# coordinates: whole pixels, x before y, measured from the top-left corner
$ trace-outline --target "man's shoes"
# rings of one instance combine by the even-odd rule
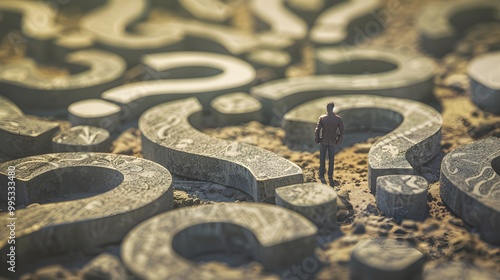
[[[320,179],[321,183],[326,184],[326,181],[324,177],[320,177]]]

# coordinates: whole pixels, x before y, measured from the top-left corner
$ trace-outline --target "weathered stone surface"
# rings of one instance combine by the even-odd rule
[[[366,133],[366,131],[388,133],[370,147],[368,162],[368,174],[370,190],[374,193],[376,192],[376,181],[379,176],[396,174],[413,175],[417,169],[437,155],[441,150],[441,136],[442,116],[432,108],[422,103],[410,100],[395,98],[365,95],[353,95],[322,98],[306,103],[292,110],[285,115],[283,126],[286,133],[286,142],[303,144],[314,143],[314,131],[318,118],[325,110],[325,104],[333,100],[335,104],[335,112],[341,115],[346,129],[346,135],[361,131]]]
[[[289,66],[292,60],[289,53],[284,51],[274,50],[257,50],[247,55],[246,60],[253,65],[255,69],[270,69],[272,72],[274,78],[284,78],[287,67]]]
[[[241,58],[244,58],[247,54],[261,50],[272,50],[285,51],[291,54],[292,61],[296,58],[300,60],[300,46],[284,34],[279,34],[272,31],[265,31],[254,34],[250,34],[243,32],[239,29],[233,27],[186,19],[178,19],[165,23],[142,23],[140,27],[149,30],[160,30],[163,28],[173,28],[184,31],[186,37],[185,44],[187,49],[194,51],[200,51],[216,53],[227,54]]]
[[[80,21],[80,25],[82,29],[94,34],[99,47],[119,55],[125,58],[129,67],[139,63],[142,56],[146,54],[177,50],[181,49],[181,43],[183,36],[182,30],[169,26],[162,26],[161,30],[136,29],[134,33],[129,32],[127,28],[133,23],[136,23],[147,16],[150,8],[148,1],[144,0],[130,0],[124,2],[120,0],[109,0],[106,4],[86,14]]]
[[[123,77],[125,69],[125,64],[122,58],[116,55],[106,52],[98,50],[81,50],[70,54],[65,61],[70,65],[78,65],[79,70],[89,68],[89,70],[65,77],[57,77],[47,78],[47,76],[40,75],[33,60],[27,58],[18,60],[14,62],[6,64],[0,64],[0,93],[11,100],[23,109],[25,108],[40,109],[65,109],[70,104],[83,99],[99,97],[100,93],[110,88],[120,85],[123,81]]]
[[[479,230],[482,239],[491,243],[500,244],[500,138],[491,137],[458,148],[444,157],[441,165],[440,188],[440,195],[446,205],[455,213],[471,225]]]
[[[83,49],[87,49],[92,47],[95,42],[95,36],[91,33],[87,31],[81,30],[72,30],[70,31],[62,32],[58,33],[56,39],[55,37],[51,52],[50,54],[52,58],[52,63],[64,64],[66,56],[70,55],[70,53]]]
[[[255,201],[262,201],[269,197],[274,196],[274,188],[303,182],[302,170],[295,164],[269,151],[253,146],[211,137],[195,129],[201,127],[201,116],[202,108],[199,102],[194,98],[181,100],[158,105],[144,113],[139,120],[139,128],[142,134],[142,147],[144,157],[159,163],[167,168],[173,173],[192,178],[218,183],[239,189],[251,195]]]
[[[56,24],[56,12],[50,4],[45,2],[36,2],[24,1],[6,0],[0,2],[0,11],[6,19],[2,23],[0,27],[0,38],[14,29],[20,29],[22,34],[22,38],[17,38],[19,40],[10,40],[16,50],[22,43],[27,43],[27,54],[42,62],[47,62],[47,57],[52,44],[50,41],[60,32],[62,26]],[[21,16],[22,20],[7,20],[7,19],[16,17]],[[16,38],[13,34],[9,39]]]
[[[500,115],[500,51],[488,53],[475,58],[470,62],[467,71],[470,80],[471,90],[471,98],[475,105],[484,110],[496,114]]]
[[[239,92],[230,94],[222,95],[212,100],[211,105],[211,110],[213,117],[213,122],[215,126],[224,126],[237,125],[252,121],[259,121],[261,118],[261,110],[262,106],[258,100],[246,93]]]
[[[52,148],[53,152],[108,152],[110,147],[110,134],[106,129],[89,126],[75,126],[56,135],[52,140]]]
[[[60,128],[58,123],[38,119],[22,115],[24,116],[7,117],[0,120],[0,152],[12,157],[17,158],[46,153],[51,151],[51,141],[54,135],[58,133]]]
[[[389,175],[378,177],[376,183],[376,198],[377,206],[386,216],[394,218],[397,222],[400,222],[404,219],[423,220],[428,216],[427,200],[428,184],[425,178],[419,176],[403,175]]]
[[[306,21],[308,25],[312,25],[314,21],[321,12],[325,9],[332,5],[336,1],[328,0],[286,0],[285,5]]]
[[[305,38],[308,31],[308,28],[306,22],[292,12],[288,10],[284,4],[284,0],[251,0],[249,3],[249,7],[258,23],[262,26],[269,27],[273,33],[283,35],[295,40],[300,40]]]
[[[418,275],[421,274],[424,263],[424,255],[416,249],[405,242],[388,239],[379,238],[375,239],[362,241],[356,245],[352,253],[349,265],[350,269],[351,279],[355,280],[368,279],[385,279],[389,280],[404,279],[418,279]]]
[[[423,275],[423,280],[441,280],[446,279],[467,280],[471,279],[490,280],[495,280],[500,279],[500,274],[495,271],[476,266],[470,263],[454,261],[449,262],[439,263],[429,268],[425,267]]]
[[[71,104],[68,108],[68,118],[73,126],[84,125],[94,126],[103,128],[111,132],[115,131],[119,127],[120,121],[121,108],[116,104],[99,99],[87,99]]]
[[[170,172],[158,164],[139,158],[120,155],[93,153],[60,153],[29,157],[0,164],[0,209],[7,212],[8,182],[8,166],[14,166],[16,175],[15,185],[16,197],[16,212],[8,218],[16,219],[16,259],[21,263],[27,263],[47,258],[48,256],[77,251],[92,252],[97,247],[119,242],[129,230],[145,219],[173,208],[173,200]],[[0,261],[5,264],[9,247],[7,235],[3,233],[0,237]],[[34,203],[39,204],[23,208]]]
[[[424,50],[436,56],[441,56],[452,50],[455,43],[463,34],[465,30],[475,24],[495,20],[500,20],[498,14],[500,11],[500,2],[493,0],[479,0],[475,1],[459,0],[460,1],[440,2],[429,4],[420,12],[420,16],[417,19],[417,27],[420,32],[421,44]]]
[[[350,0],[331,7],[318,16],[311,31],[310,36],[312,43],[318,46],[337,45],[341,43],[354,44],[356,45],[382,32],[385,26],[376,20],[374,16],[384,5],[383,1],[379,0]]]
[[[113,255],[107,253],[103,253],[98,256],[90,261],[80,272],[81,278],[86,280],[95,279],[116,280],[120,280],[127,279],[127,275],[126,270],[119,258]]]
[[[200,78],[159,80],[139,82],[123,85],[104,92],[101,97],[120,105],[127,120],[135,119],[142,113],[149,108],[160,103],[188,97],[198,97],[208,112],[210,100],[221,94],[239,91],[247,91],[255,78],[255,71],[253,67],[240,59],[224,55],[201,52],[173,52],[171,53],[163,53],[144,56],[143,62],[150,73],[154,73],[158,78],[164,70],[174,74],[176,69],[183,71],[178,76],[186,78],[198,74],[205,77]]]
[[[316,245],[316,227],[305,218],[293,212],[283,208],[271,205],[255,203],[230,203],[201,206],[194,208],[183,208],[155,216],[134,229],[127,235],[122,246],[122,257],[128,269],[138,276],[145,279],[219,279],[232,276],[226,274],[222,275],[187,259],[213,253],[244,253],[268,267],[280,267],[292,264],[303,259],[312,253]]]
[[[418,56],[408,56],[390,51],[364,49],[358,51],[348,48],[330,48],[318,52],[318,63],[324,63],[326,73],[336,65],[345,65],[335,71],[334,74],[276,80],[252,88],[251,93],[263,103],[263,110],[266,120],[274,121],[280,120],[287,111],[304,102],[318,98],[328,96],[351,94],[370,94],[419,100],[427,99],[432,93],[433,79],[436,66],[432,60]],[[344,75],[343,68],[350,71],[344,74],[364,74],[360,70],[359,63],[365,66],[364,72],[373,73],[364,75]],[[382,65],[391,66],[396,65],[397,69],[380,67]],[[348,66],[349,57],[353,58],[352,66]],[[369,58],[373,55],[377,57],[375,59]]]
[[[179,5],[190,14],[195,17],[201,20],[212,22],[221,23],[229,23],[233,16],[235,11],[235,7],[241,3],[241,0],[223,1],[225,0],[179,0]]]
[[[8,99],[0,95],[0,119],[12,117],[22,116],[24,115],[20,108],[18,106]]]
[[[276,205],[278,205],[294,211],[302,215],[307,218],[319,227],[332,227],[336,226],[337,198],[337,194],[334,189],[323,184],[315,183],[305,183],[282,187],[276,189]]]

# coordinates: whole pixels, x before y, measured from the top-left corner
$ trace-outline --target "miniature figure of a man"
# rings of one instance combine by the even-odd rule
[[[320,116],[315,131],[315,142],[320,145],[320,162],[319,177],[322,183],[326,183],[324,176],[325,174],[325,167],[326,153],[328,152],[329,159],[328,178],[331,184],[333,183],[334,160],[335,146],[342,142],[344,134],[344,126],[341,117],[333,112],[335,106],[333,102],[330,102],[326,105],[327,113]]]

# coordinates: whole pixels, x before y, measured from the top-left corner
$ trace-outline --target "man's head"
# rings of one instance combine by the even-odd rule
[[[334,106],[335,108],[334,102],[328,102],[326,106],[327,112],[333,112]]]

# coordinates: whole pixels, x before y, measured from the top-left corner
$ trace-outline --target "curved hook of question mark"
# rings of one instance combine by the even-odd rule
[[[266,150],[246,144],[211,137],[195,129],[201,127],[201,117],[202,107],[195,97],[182,100],[165,103],[154,107],[144,113],[139,120],[139,128],[142,134],[142,144],[144,157],[159,163],[176,174],[201,180],[210,181],[239,189],[253,196],[255,201],[262,201],[274,195],[274,189],[278,187],[303,182],[303,176],[301,168],[284,158]]]
[[[500,20],[498,15],[500,12],[500,2],[493,0],[483,0],[475,1],[459,0],[461,1],[443,2],[429,4],[422,10],[417,19],[417,28],[420,34],[421,44],[424,50],[436,56],[440,57],[451,51],[455,43],[463,34],[464,30],[480,22],[496,21]],[[459,22],[461,26],[456,26],[451,22]]]
[[[157,279],[161,277],[168,279],[219,279],[228,277],[227,273],[222,275],[215,270],[199,265],[189,259],[209,253],[220,252],[229,252],[250,254],[252,258],[260,262],[268,268],[283,267],[297,262],[312,254],[316,244],[315,240],[317,229],[312,223],[302,216],[291,211],[277,206],[257,203],[229,203],[227,204],[206,205],[193,208],[183,208],[171,211],[151,218],[132,230],[126,237],[122,246],[122,257],[127,267],[136,275],[146,279]]]
[[[366,131],[368,129],[388,133],[372,145],[368,157],[368,184],[372,193],[376,194],[376,183],[378,176],[398,174],[405,175],[413,175],[424,164],[429,161],[441,151],[440,145],[442,121],[441,115],[432,108],[419,102],[401,99],[367,95],[354,95],[350,96],[335,96],[336,111],[343,116],[346,129]],[[284,127],[287,137],[293,138],[301,143],[313,143],[313,132],[319,115],[324,111],[324,105],[333,99],[328,97],[311,101],[288,112],[285,116]],[[300,136],[300,134],[309,136]]]
[[[334,74],[276,80],[251,88],[251,94],[260,100],[263,105],[263,113],[266,121],[272,124],[279,122],[287,111],[303,103],[320,97],[350,94],[370,94],[393,97],[406,98],[416,100],[424,100],[432,96],[433,80],[435,74],[436,64],[429,58],[384,50],[370,49],[359,49],[354,48],[330,48],[320,49],[317,54],[318,72],[324,74],[334,72]],[[336,66],[343,63],[343,68],[355,66],[357,61],[363,61],[365,71],[373,74],[357,75],[341,75],[342,71],[333,72]],[[354,73],[360,69],[353,69]]]
[[[157,214],[173,208],[173,193],[171,185],[172,180],[169,171],[157,164],[140,158],[120,155],[95,153],[59,153],[41,155],[19,159],[0,164],[0,181],[3,185],[0,189],[0,207],[4,212],[0,215],[15,225],[15,250],[16,260],[20,263],[27,263],[45,258],[51,255],[77,250],[84,251],[120,241],[128,231],[142,221]],[[3,230],[0,239],[1,262],[6,263],[12,242],[12,230]],[[51,203],[51,199],[70,195],[84,196],[85,198]],[[26,206],[34,203],[41,203],[21,210],[20,205]]]
[[[0,65],[0,93],[11,100],[23,109],[27,108],[35,110],[64,109],[73,102],[88,98],[96,98],[104,91],[122,84],[124,80],[125,64],[124,60],[119,56],[99,50],[81,50],[70,53],[65,59],[68,64],[75,64],[88,70],[65,77],[60,77],[48,78],[39,74],[36,70],[36,65],[33,60],[27,58],[11,63]]]
[[[500,207],[500,138],[490,137],[460,147],[446,155],[443,159],[441,166],[440,189],[440,194],[445,204],[455,213],[461,217],[469,224],[479,229],[481,237],[486,241],[495,244],[500,244]]]
[[[143,61],[147,70],[145,81],[123,85],[109,90],[102,94],[102,98],[117,104],[121,106],[124,120],[133,120],[139,117],[144,111],[153,106],[164,102],[193,96],[198,97],[207,111],[211,100],[221,94],[239,91],[248,91],[255,78],[255,71],[252,66],[239,59],[225,55],[202,52],[173,52],[171,53],[161,53],[144,56]],[[191,70],[182,74],[187,79],[165,79],[177,69],[183,68]],[[196,70],[209,77],[195,78],[190,78]],[[214,70],[221,72],[214,75]]]

